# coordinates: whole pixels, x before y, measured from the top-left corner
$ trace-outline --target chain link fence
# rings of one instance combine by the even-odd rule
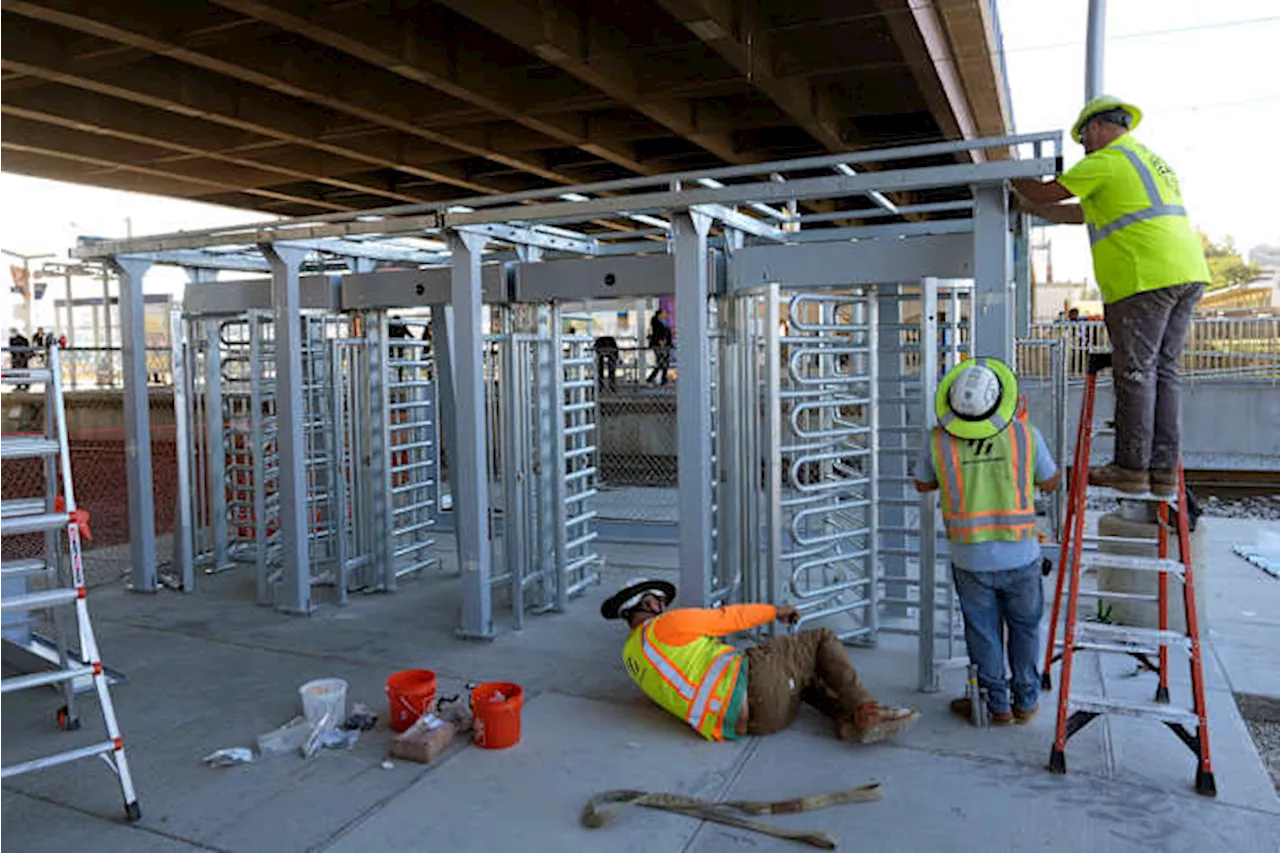
[[[83,540],[86,578],[90,587],[120,581],[131,569],[128,489],[123,419],[123,394],[118,390],[65,390],[69,445],[77,506],[88,511],[92,539]],[[150,415],[158,569],[162,575],[172,556],[171,535],[177,502],[176,445],[171,391],[157,389],[150,391]],[[43,384],[35,384],[27,392],[4,386],[0,430],[6,436],[17,434],[45,434],[45,390]],[[0,474],[5,499],[44,496],[46,487],[44,463],[38,459],[5,460]],[[40,557],[46,552],[43,534],[5,538],[0,556],[3,560]],[[31,363],[35,367],[42,363],[42,356]]]

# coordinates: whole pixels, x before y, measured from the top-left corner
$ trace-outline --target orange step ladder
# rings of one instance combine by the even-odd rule
[[[1111,714],[1156,720],[1165,724],[1198,757],[1194,789],[1203,796],[1217,795],[1212,767],[1190,533],[1184,472],[1179,460],[1176,493],[1170,497],[1094,489],[1123,499],[1155,502],[1158,506],[1158,558],[1085,551],[1085,515],[1098,373],[1111,367],[1111,353],[1090,353],[1061,542],[1057,578],[1041,687],[1052,690],[1051,666],[1061,660],[1056,732],[1048,767],[1054,773],[1066,773],[1066,742],[1100,714]],[[1081,621],[1078,617],[1080,597],[1107,598],[1148,597],[1131,594],[1081,591],[1083,569],[1102,566],[1157,573],[1158,629]],[[1102,696],[1072,695],[1072,669],[1076,653],[1087,652],[1128,654],[1158,674],[1158,684],[1153,702],[1137,702]],[[1168,672],[1171,646],[1189,652],[1192,709],[1170,705]],[[1168,630],[1169,576],[1182,583],[1186,633]],[[1180,560],[1169,556],[1169,535],[1177,535]],[[1066,612],[1062,643],[1056,642],[1058,622],[1064,607]]]

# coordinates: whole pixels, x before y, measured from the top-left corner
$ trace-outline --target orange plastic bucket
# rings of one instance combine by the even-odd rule
[[[387,679],[386,688],[390,712],[390,726],[393,732],[402,732],[408,729],[419,717],[428,712],[436,691],[436,674],[428,670],[405,670],[393,674]]]
[[[480,684],[471,690],[471,707],[474,719],[474,741],[477,746],[489,749],[500,749],[512,746],[519,742],[523,693],[522,688],[514,683],[498,682]]]

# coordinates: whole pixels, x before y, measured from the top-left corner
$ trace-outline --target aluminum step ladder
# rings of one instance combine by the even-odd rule
[[[1195,791],[1206,796],[1217,796],[1212,766],[1190,535],[1190,523],[1184,473],[1179,460],[1175,495],[1134,494],[1093,487],[1092,493],[1157,504],[1159,531],[1155,540],[1114,537],[1089,537],[1084,534],[1086,497],[1091,491],[1088,481],[1098,372],[1111,367],[1110,352],[1090,353],[1072,471],[1072,477],[1060,547],[1059,567],[1041,687],[1052,689],[1051,666],[1060,659],[1061,668],[1056,731],[1048,768],[1052,773],[1066,773],[1065,747],[1069,739],[1099,715],[1111,714],[1155,720],[1164,724],[1197,756]],[[1134,701],[1105,696],[1072,695],[1072,668],[1075,655],[1080,652],[1129,654],[1145,668],[1157,672],[1158,682],[1153,702]],[[1078,608],[1080,597],[1153,601],[1158,605],[1158,628],[1152,628],[1079,621]],[[1157,594],[1097,592],[1081,590],[1083,569],[1095,565],[1156,573]],[[1173,647],[1189,655],[1192,708],[1169,704],[1169,652]],[[1085,543],[1090,540],[1153,545],[1158,551],[1158,557],[1085,553]],[[1186,632],[1168,630],[1169,578],[1182,582]],[[1062,643],[1056,643],[1057,624],[1065,601],[1066,617]],[[1177,535],[1179,559],[1169,557],[1169,536]]]
[[[140,812],[108,686],[108,675],[101,660],[88,613],[81,543],[82,531],[87,531],[88,514],[75,503],[58,346],[49,345],[43,368],[0,369],[0,382],[45,385],[45,436],[0,436],[0,460],[41,459],[45,462],[45,496],[0,497],[0,537],[45,533],[45,557],[11,561],[2,567],[6,577],[44,578],[45,589],[0,597],[0,612],[52,611],[59,663],[50,669],[0,679],[0,694],[50,685],[62,688],[66,703],[56,716],[60,729],[79,729],[73,683],[89,677],[97,691],[107,739],[1,768],[0,779],[85,758],[102,756],[116,773],[128,819],[138,820]],[[72,584],[66,587],[59,538],[65,532]],[[75,608],[75,633],[67,629],[60,613]],[[77,637],[78,656],[69,655],[69,638]]]

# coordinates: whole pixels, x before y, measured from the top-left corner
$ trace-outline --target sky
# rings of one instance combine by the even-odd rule
[[[1280,194],[1280,173],[1267,157],[1280,139],[1280,83],[1275,53],[1280,47],[1280,1],[1266,0],[1112,0],[1108,5],[1104,90],[1141,106],[1146,117],[1135,135],[1175,167],[1194,223],[1216,239],[1230,234],[1241,248],[1280,241],[1280,216],[1274,209]],[[0,196],[8,200],[0,214],[0,247],[26,254],[65,253],[79,234],[116,237],[236,224],[270,218],[256,212],[55,182],[4,173],[0,175]],[[997,0],[1017,130],[1023,132],[1069,128],[1083,103],[1087,0]],[[1057,279],[1092,280],[1086,236],[1081,228],[1049,228]],[[177,292],[185,279],[178,270],[156,270],[147,278],[147,290]],[[10,287],[0,287],[2,323],[8,325]],[[1065,144],[1068,167],[1084,153],[1069,138]]]

